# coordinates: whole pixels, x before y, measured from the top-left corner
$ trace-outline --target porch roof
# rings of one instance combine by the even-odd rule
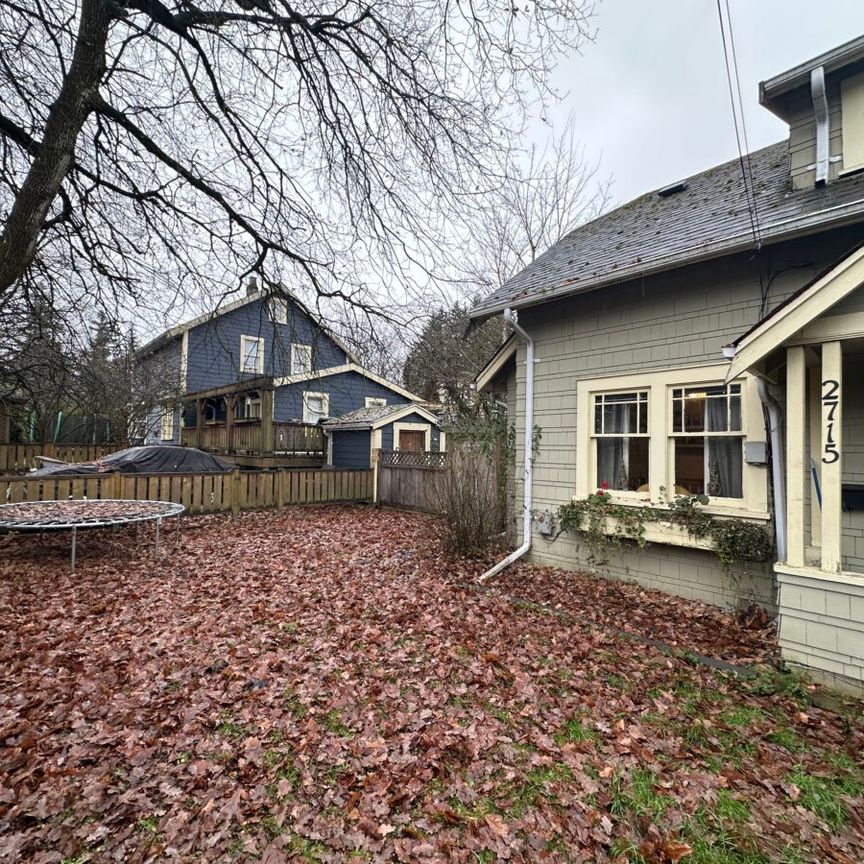
[[[406,405],[376,406],[358,409],[338,417],[329,419],[322,424],[330,431],[358,429],[356,430],[379,428],[410,414],[416,413],[436,427],[439,423],[438,418],[425,408],[415,402]]]
[[[753,327],[724,349],[724,353],[731,361],[726,377],[728,381],[757,364],[786,342],[800,335],[806,326],[825,313],[864,283],[864,243],[861,243],[774,309]],[[861,336],[862,323],[855,315],[837,316],[836,326],[825,329],[819,336],[819,341],[829,338],[841,339]]]
[[[189,401],[206,398],[220,397],[244,393],[253,390],[274,390],[274,380],[272,376],[255,376],[227,385],[188,393],[183,396],[183,401]]]

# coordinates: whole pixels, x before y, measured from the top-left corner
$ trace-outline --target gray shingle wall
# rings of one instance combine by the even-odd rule
[[[536,338],[535,420],[543,436],[535,463],[534,510],[556,509],[576,492],[576,386],[578,379],[722,362],[722,348],[758,320],[763,287],[770,283],[769,309],[794,292],[856,242],[861,233],[850,228],[823,237],[784,244],[764,253],[761,260],[743,255],[684,268],[678,271],[521,311],[520,323]],[[615,573],[711,603],[733,603],[736,598],[714,556],[664,545],[649,553],[641,552]],[[516,389],[518,408],[515,412],[517,433],[516,474],[521,476],[523,460],[525,349],[521,345],[517,356]],[[584,558],[561,537],[554,545],[539,543],[532,554],[535,560],[574,567]],[[690,556],[698,556],[699,579],[682,575]],[[658,555],[668,562],[662,575],[654,572],[652,562]],[[753,591],[767,600],[771,591],[763,585]],[[521,484],[517,483],[517,502],[521,502]]]

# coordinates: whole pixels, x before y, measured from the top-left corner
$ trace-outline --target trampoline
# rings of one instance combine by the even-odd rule
[[[0,505],[0,532],[37,532],[71,530],[71,569],[74,574],[76,561],[77,533],[79,529],[111,527],[150,521],[155,521],[154,555],[159,555],[160,530],[163,519],[175,516],[179,533],[179,517],[185,510],[185,505],[162,501],[111,499],[92,500],[88,499],[22,502]]]

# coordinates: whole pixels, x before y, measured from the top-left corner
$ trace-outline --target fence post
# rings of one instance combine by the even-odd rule
[[[232,519],[237,519],[240,508],[240,490],[241,476],[239,467],[235,466],[232,471],[230,487],[231,487],[231,501]]]
[[[376,506],[380,506],[378,498],[378,476],[381,450],[378,448],[372,449],[372,456],[371,456],[373,476],[372,491],[372,503]]]
[[[281,511],[284,506],[284,489],[285,471],[282,467],[277,469],[276,484],[276,504],[277,510]]]
[[[57,450],[55,442],[44,442],[42,449],[42,455],[48,458],[56,458]]]

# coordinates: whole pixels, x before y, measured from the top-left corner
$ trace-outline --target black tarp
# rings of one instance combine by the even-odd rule
[[[132,447],[112,453],[95,462],[71,463],[44,460],[42,467],[33,474],[58,476],[92,474],[117,471],[122,473],[163,474],[186,473],[222,473],[231,471],[234,466],[213,455],[194,448],[165,445]]]

